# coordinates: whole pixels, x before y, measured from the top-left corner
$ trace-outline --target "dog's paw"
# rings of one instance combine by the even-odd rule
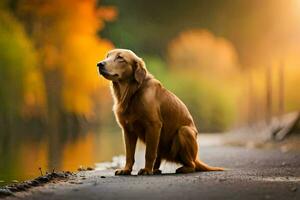
[[[138,175],[153,175],[153,171],[149,169],[145,168],[141,169],[140,169],[138,173]]]
[[[131,170],[127,169],[119,169],[115,171],[115,175],[131,175]]]
[[[158,175],[162,174],[162,171],[158,169],[154,169],[153,172],[154,175]]]

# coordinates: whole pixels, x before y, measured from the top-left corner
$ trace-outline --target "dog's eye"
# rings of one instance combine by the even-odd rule
[[[117,61],[120,62],[125,62],[125,60],[122,56],[118,55],[116,58]]]

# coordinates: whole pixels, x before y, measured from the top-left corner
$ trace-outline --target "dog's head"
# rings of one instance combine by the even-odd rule
[[[133,52],[131,50],[121,49],[115,49],[108,52],[106,58],[102,61],[98,63],[97,64],[99,71],[100,74],[105,78],[109,80],[118,82],[121,81],[130,81],[134,80],[139,83],[143,81],[145,77],[147,72],[144,61],[140,58]]]

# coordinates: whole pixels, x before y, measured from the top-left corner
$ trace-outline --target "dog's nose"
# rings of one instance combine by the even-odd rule
[[[97,63],[97,65],[98,67],[103,68],[105,66],[105,62],[104,61]]]

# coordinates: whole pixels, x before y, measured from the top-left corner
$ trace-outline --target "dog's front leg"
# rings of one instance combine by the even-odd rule
[[[146,130],[145,141],[146,143],[145,168],[139,170],[138,175],[151,175],[153,174],[153,170],[154,162],[157,156],[157,152],[160,138],[161,127],[162,127],[161,123],[157,122],[157,123],[150,124]]]
[[[135,161],[134,158],[135,154],[135,150],[137,141],[137,135],[134,134],[129,132],[124,129],[123,132],[125,142],[126,158],[126,163],[124,168],[115,171],[115,175],[130,175]]]

